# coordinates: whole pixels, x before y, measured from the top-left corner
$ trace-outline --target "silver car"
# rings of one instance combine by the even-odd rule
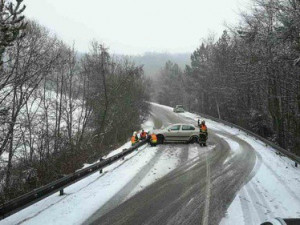
[[[158,139],[158,143],[161,144],[165,142],[179,142],[194,143],[198,142],[199,138],[199,134],[200,132],[199,128],[191,124],[174,124],[172,125],[171,125],[166,128],[154,131],[156,134]]]
[[[176,105],[176,106],[173,110],[173,112],[177,113],[181,113],[185,112],[183,106],[181,105]]]

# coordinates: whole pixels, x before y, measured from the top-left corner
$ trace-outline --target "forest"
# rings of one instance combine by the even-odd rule
[[[146,80],[143,74],[143,68],[124,58],[116,58],[109,54],[109,50],[101,43],[94,41],[90,45],[90,52],[82,55],[77,53],[75,45],[70,47],[40,24],[24,17],[25,6],[22,0],[15,1],[0,1],[0,103],[0,203],[39,187],[81,168],[85,163],[94,162],[106,153],[127,141],[130,137],[133,131],[139,129],[148,112],[148,104],[149,96],[146,90]]]
[[[170,61],[161,69],[159,78],[154,81],[155,93],[153,93],[154,99],[162,104],[173,106],[177,104],[183,104],[187,110],[206,114],[229,121],[242,126],[254,132],[275,142],[284,148],[300,155],[300,75],[299,71],[300,53],[300,0],[256,0],[252,2],[251,10],[241,13],[239,23],[227,27],[219,38],[212,36],[207,37],[197,49],[191,54],[191,63],[183,70],[175,63]]]

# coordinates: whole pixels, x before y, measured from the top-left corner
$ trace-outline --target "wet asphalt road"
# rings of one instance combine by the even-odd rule
[[[159,150],[154,158],[117,194],[91,217],[83,224],[99,224],[103,225],[120,224],[136,225],[143,224],[153,224],[157,225],[172,224],[195,224],[212,225],[219,224],[227,209],[234,198],[236,193],[242,186],[246,182],[251,178],[256,159],[255,153],[251,146],[244,141],[228,133],[213,130],[208,127],[209,131],[208,147],[202,148],[197,145],[193,146],[199,149],[198,157],[188,161],[188,145],[180,144],[169,146],[163,145],[159,146]],[[172,147],[181,149],[180,164],[177,168],[161,179],[151,185],[128,200],[123,202],[131,191],[150,170],[163,151],[171,151]],[[151,114],[157,126],[183,122],[188,123],[195,123],[195,122],[167,110],[161,107],[153,105]],[[240,147],[240,153],[232,155],[232,151],[226,141],[216,135],[219,134],[238,143]]]

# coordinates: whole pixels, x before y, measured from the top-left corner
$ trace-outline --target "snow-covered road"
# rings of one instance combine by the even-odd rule
[[[84,224],[218,224],[224,215],[228,206],[234,198],[235,194],[249,177],[255,164],[256,156],[252,147],[242,140],[233,136],[227,132],[214,130],[210,130],[208,143],[208,147],[202,148],[197,145],[165,145],[161,146],[160,152],[164,152],[170,149],[173,153],[177,151],[181,152],[178,156],[180,162],[176,168],[154,183],[122,203],[114,206],[108,213],[104,213],[101,208]],[[173,113],[171,108],[155,104],[152,104],[152,110],[151,112],[154,124],[166,126],[169,124],[181,122],[190,123],[195,123],[194,118],[190,118],[188,114],[179,114]],[[229,144],[217,135],[222,135],[231,141]],[[106,204],[110,204],[111,200]]]
[[[251,175],[246,183],[236,195],[233,201],[226,212],[225,217],[221,220],[220,225],[245,224],[245,225],[252,224],[260,224],[271,219],[276,217],[285,218],[300,218],[300,169],[295,167],[293,161],[277,153],[277,151],[253,137],[249,136],[245,133],[234,128],[228,127],[210,120],[206,119],[211,128],[220,132],[224,132],[243,140],[252,146],[256,154],[256,163]],[[230,144],[232,152],[232,154],[240,154],[239,148],[231,139],[221,135],[218,135]],[[199,116],[189,113],[185,113],[187,117],[196,120]]]
[[[144,146],[127,157],[124,161],[120,161],[106,168],[103,174],[96,173],[76,183],[65,189],[66,195],[61,197],[55,194],[1,221],[0,225],[5,224],[135,224],[246,224],[258,224],[274,217],[300,217],[300,170],[293,167],[293,162],[284,157],[280,157],[277,152],[234,128],[228,127],[210,120],[206,120],[210,132],[208,147],[202,148],[195,144],[191,145],[177,144],[154,147]],[[172,123],[181,122],[196,123],[198,116],[190,113],[177,114],[173,113],[171,108],[152,103],[151,118],[144,124],[144,128],[148,130]],[[127,143],[109,155],[116,154],[131,144]]]

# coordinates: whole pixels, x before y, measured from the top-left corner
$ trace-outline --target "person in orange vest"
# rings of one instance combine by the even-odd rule
[[[201,146],[207,146],[206,142],[208,138],[207,126],[205,125],[205,121],[203,120],[200,124],[200,120],[198,120],[198,125],[200,129],[199,140],[200,147]]]
[[[155,133],[150,133],[150,145],[152,146],[156,146],[157,144],[157,137]]]
[[[138,141],[137,133],[135,132],[134,131],[132,138],[131,136],[131,141],[133,147]]]
[[[147,138],[147,134],[143,129],[140,135],[141,140],[145,140]]]

